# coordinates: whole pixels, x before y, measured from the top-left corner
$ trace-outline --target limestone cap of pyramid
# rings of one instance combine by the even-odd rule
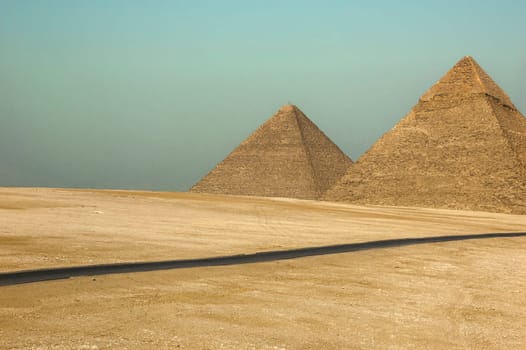
[[[514,109],[516,109],[508,96],[498,85],[482,68],[472,56],[465,56],[458,61],[451,69],[420,98],[420,101],[428,101],[440,98],[460,98],[471,95],[484,94],[492,97],[498,100],[503,104]]]
[[[288,103],[290,104],[282,105],[279,109],[269,120],[279,119],[284,118],[290,120],[295,120],[298,124],[300,120],[305,119],[310,120],[303,112],[300,108],[293,104]]]
[[[278,113],[289,113],[299,111],[299,108],[295,105],[291,104],[288,104],[281,106],[279,110],[278,109]]]

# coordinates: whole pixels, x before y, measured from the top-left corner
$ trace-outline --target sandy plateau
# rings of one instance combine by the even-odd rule
[[[425,349],[526,349],[526,236],[434,243],[253,264],[96,276],[0,287],[0,349]],[[315,201],[177,193],[71,190],[34,188],[0,188],[0,272],[49,267],[132,261],[146,261],[213,256],[395,238],[480,233],[526,231],[526,216],[478,212],[392,207],[366,207]]]

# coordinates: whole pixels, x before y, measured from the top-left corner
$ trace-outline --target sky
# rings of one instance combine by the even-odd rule
[[[0,186],[33,186],[134,189],[185,191],[209,171],[254,130],[286,103],[294,103],[355,161],[384,133],[394,126],[417,102],[419,97],[463,56],[471,55],[505,91],[524,115],[526,108],[526,0],[364,1],[311,0],[223,1],[185,0],[0,0]]]

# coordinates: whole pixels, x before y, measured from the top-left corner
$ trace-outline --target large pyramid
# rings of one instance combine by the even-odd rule
[[[464,57],[439,81],[422,96],[416,106],[393,128],[380,139],[353,165],[342,179],[324,195],[324,199],[369,204],[466,209],[526,214],[526,120],[512,103],[506,94],[471,57]]]
[[[221,162],[207,175],[189,190],[194,192],[298,198],[309,199],[317,199],[344,174],[352,162],[326,135],[295,106],[291,105],[285,105],[278,112],[263,124]]]

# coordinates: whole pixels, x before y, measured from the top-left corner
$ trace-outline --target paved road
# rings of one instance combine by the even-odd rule
[[[127,273],[199,267],[222,266],[256,263],[324,255],[346,253],[374,249],[390,248],[413,245],[468,240],[491,239],[513,237],[526,237],[526,232],[516,232],[514,233],[494,233],[427,237],[394,239],[324,246],[302,248],[286,250],[270,251],[248,254],[202,258],[191,259],[145,262],[136,262],[108,264],[51,268],[0,273],[0,286],[4,286],[27,283],[63,279],[80,276],[90,276],[121,273]]]

